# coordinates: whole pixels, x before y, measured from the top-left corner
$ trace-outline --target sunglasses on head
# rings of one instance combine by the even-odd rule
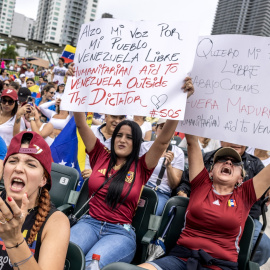
[[[222,163],[224,163],[228,161],[231,161],[234,166],[241,166],[244,164],[241,162],[239,162],[234,159],[230,157],[222,157],[218,158],[217,162]]]
[[[16,102],[14,100],[10,99],[8,100],[4,98],[0,98],[2,99],[0,100],[2,104],[4,104],[8,103],[8,105],[12,105]]]

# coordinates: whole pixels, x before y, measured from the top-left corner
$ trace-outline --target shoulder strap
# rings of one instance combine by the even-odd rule
[[[160,185],[165,172],[166,167],[165,164],[166,159],[164,156],[164,158],[161,169],[159,173],[158,177],[156,181],[156,188]],[[169,144],[167,149],[166,152],[170,151],[172,150],[172,146],[173,145]]]

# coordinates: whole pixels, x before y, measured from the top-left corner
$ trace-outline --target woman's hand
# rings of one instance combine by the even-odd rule
[[[19,208],[17,204],[12,197],[7,197],[6,201],[11,208],[11,212],[8,207],[4,201],[0,198],[0,236],[3,240],[5,244],[7,247],[11,247],[15,246],[23,240],[22,231],[21,233],[22,226],[28,213],[28,209],[29,201],[27,197],[26,193],[23,195],[21,208]]]
[[[75,70],[74,63],[71,63],[68,67],[68,69],[65,75],[68,76],[74,76],[75,74]]]
[[[168,151],[166,152],[164,157],[166,158],[165,165],[167,167],[172,164],[170,163],[172,162],[174,158],[174,153],[172,151]]]
[[[19,108],[16,114],[17,117],[21,117],[25,114],[31,112],[31,105],[29,104],[25,104],[25,105]]]
[[[183,86],[182,85],[182,89],[183,89],[186,94],[187,92],[187,98],[188,98],[192,95],[193,95],[195,90],[194,89],[193,82],[192,84],[192,79],[190,77],[186,77],[185,80],[185,82]]]
[[[87,179],[91,176],[92,172],[92,169],[86,169],[81,172],[83,179]]]
[[[60,106],[61,100],[59,97],[57,100],[56,98],[55,106]]]

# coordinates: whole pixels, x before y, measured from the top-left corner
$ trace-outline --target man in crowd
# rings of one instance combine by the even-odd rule
[[[243,166],[246,172],[243,182],[253,177],[259,173],[264,167],[264,166],[260,159],[254,156],[249,154],[245,151],[247,147],[240,145],[234,144],[221,141],[221,147],[230,147],[234,149],[239,153],[241,157],[243,162]],[[265,264],[270,256],[270,240],[266,234],[263,234],[263,236],[254,257],[253,261],[257,263],[261,266],[261,265]],[[259,222],[259,218],[261,214],[261,200],[260,200],[254,204],[249,214],[253,219],[255,223],[255,230],[253,240],[253,247],[257,239],[262,226],[263,225]],[[182,176],[180,185],[178,189],[178,195],[183,196],[189,196],[190,192],[189,171],[185,170]],[[215,153],[221,148],[204,154],[204,164],[207,170],[210,171],[213,164],[213,160]]]
[[[53,82],[58,85],[65,83],[64,80],[65,75],[68,69],[65,67],[64,66],[64,59],[60,57],[58,62],[58,66],[55,66],[53,70],[51,81],[52,79],[52,83]]]
[[[26,59],[24,58],[22,58],[22,65],[20,67],[20,75],[22,74],[26,74],[25,73],[27,70],[27,66]]]
[[[27,87],[26,81],[26,77],[25,74],[21,74],[20,77],[21,83],[21,87]]]
[[[35,76],[34,72],[32,71],[30,66],[28,66],[27,69],[27,71],[25,71],[25,76],[28,78],[34,78]]]

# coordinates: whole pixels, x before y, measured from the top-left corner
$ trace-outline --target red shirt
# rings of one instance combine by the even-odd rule
[[[105,203],[105,198],[108,190],[109,184],[107,184],[95,194],[89,203],[89,212],[92,217],[98,220],[116,224],[117,223],[123,224],[132,223],[132,219],[135,213],[143,187],[150,177],[153,171],[148,169],[145,162],[145,154],[139,160],[137,165],[136,176],[133,186],[128,196],[122,205],[113,210]],[[97,139],[94,149],[89,154],[90,164],[93,171],[89,179],[88,185],[89,189],[89,196],[99,188],[105,180],[105,175],[111,156],[109,150]],[[126,177],[121,199],[123,199],[129,189],[131,183],[134,175],[135,163],[133,162]],[[116,172],[112,169],[111,174]]]
[[[245,223],[251,207],[257,201],[252,179],[245,182],[239,187],[234,189],[233,193],[226,195],[220,195],[216,193],[212,185],[212,181],[210,180],[208,171],[204,168],[191,183],[191,194],[189,204],[186,213],[186,217],[185,226],[176,244],[195,250],[202,249],[211,255],[212,257],[233,262],[237,262],[239,249],[239,242],[243,233]],[[207,268],[218,269],[217,267],[207,266]]]

